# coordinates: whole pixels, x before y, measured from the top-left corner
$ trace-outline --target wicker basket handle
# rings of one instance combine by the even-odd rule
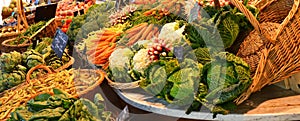
[[[247,17],[249,21],[257,32],[259,32],[259,34],[263,36],[268,40],[274,44],[276,42],[271,38],[272,37],[265,32],[262,32],[262,29],[259,22],[255,17],[242,3],[237,0],[230,0],[232,4],[236,7]]]
[[[26,83],[30,83],[30,77],[33,72],[38,69],[42,69],[46,70],[49,74],[53,73],[53,72],[49,67],[42,64],[38,65],[30,69],[26,75]]]

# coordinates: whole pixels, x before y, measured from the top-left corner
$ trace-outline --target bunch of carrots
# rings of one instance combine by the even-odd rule
[[[98,65],[102,65],[103,69],[107,69],[109,64],[108,63],[108,59],[113,51],[115,50],[117,38],[122,34],[122,31],[115,31],[111,29],[104,29],[106,30],[94,32],[93,35],[89,36],[85,41],[88,45],[87,44],[87,49],[86,53],[88,57],[88,60],[94,64]]]
[[[128,35],[124,36],[129,39],[128,44],[127,42],[127,46],[130,46],[137,42],[139,40],[149,40],[154,37],[158,37],[159,33],[159,28],[154,25],[155,24],[142,23],[140,24],[135,26],[129,29],[125,32]]]
[[[175,13],[173,14],[178,15],[181,11],[182,13],[181,8],[185,6],[185,5],[184,1],[180,0],[161,0],[160,3],[162,3],[158,6],[145,12],[144,13],[145,16],[155,16],[153,15],[157,16],[157,19],[159,19],[164,16],[169,15],[171,13]],[[158,12],[158,16],[157,14]]]

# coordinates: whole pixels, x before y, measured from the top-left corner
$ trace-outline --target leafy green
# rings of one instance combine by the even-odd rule
[[[48,94],[42,94],[29,101],[25,107],[23,106],[18,108],[13,112],[11,114],[9,121],[16,121],[20,120],[31,121],[39,120],[44,121],[42,120],[51,121],[73,121],[77,120],[88,121],[98,121],[102,120],[107,121],[111,120],[111,112],[105,111],[104,110],[104,106],[102,102],[100,101],[104,101],[101,95],[100,94],[96,94],[95,99],[95,103],[92,102],[86,99],[79,99],[71,98],[66,96],[66,92],[62,92],[64,91],[58,89],[54,89],[55,94],[52,97]]]
[[[69,40],[72,41],[80,41],[85,38],[86,38],[89,33],[96,30],[98,30],[101,28],[110,26],[109,25],[109,16],[114,6],[114,2],[110,1],[108,1],[101,4],[96,4],[89,8],[86,14],[75,17],[74,17],[66,34],[69,36]]]
[[[9,44],[12,45],[22,44],[23,43],[27,40],[29,40],[27,39],[36,33],[36,32],[44,26],[45,26],[47,22],[45,21],[41,21],[39,22],[34,24],[28,27],[26,31],[18,36],[15,40],[10,42]]]
[[[210,100],[212,99],[213,104],[221,104],[230,101],[234,99],[247,89],[249,85],[250,85],[252,80],[251,81],[249,66],[240,58],[232,54],[223,52],[225,53],[223,53],[218,54],[215,58],[217,59],[210,63],[205,65],[204,75],[206,75],[204,79],[206,82],[210,91],[212,91],[205,97]]]
[[[233,20],[237,17],[232,14],[233,13],[228,12],[224,12],[219,16],[221,17],[217,20],[216,25],[218,29],[220,34],[223,41],[224,47],[227,48],[231,47],[234,42],[236,39],[240,31],[239,26],[240,25]]]
[[[210,52],[209,54],[209,49],[207,48],[198,48],[192,51],[194,52],[196,57],[197,57],[198,62],[204,65],[212,60],[211,57]]]

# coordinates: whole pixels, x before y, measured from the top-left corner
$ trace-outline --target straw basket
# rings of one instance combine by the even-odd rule
[[[11,45],[10,42],[15,41],[16,38],[10,39],[3,42],[1,43],[2,47],[0,48],[2,52],[10,52],[12,51],[25,52],[32,42],[32,40],[36,37],[40,38],[47,37],[53,37],[55,34],[57,26],[55,19],[52,19],[46,23],[46,25],[41,28],[31,36],[30,37],[26,37],[24,36],[19,38],[19,39],[24,38],[28,39],[23,43],[18,45]]]
[[[262,88],[267,85],[273,84],[281,81],[300,71],[300,47],[300,35],[299,37],[300,29],[300,13],[299,8],[300,0],[293,0],[293,6],[284,20],[281,24],[276,25],[276,23],[268,23],[260,24],[251,13],[247,10],[245,6],[236,0],[231,0],[232,3],[241,11],[246,15],[252,25],[254,26],[255,30],[258,34],[253,42],[249,42],[249,49],[255,50],[255,48],[251,48],[251,45],[255,45],[257,41],[263,41],[263,48],[259,49],[260,56],[259,54],[260,59],[253,75],[253,81],[251,85],[246,92],[245,92],[238,98],[234,101],[238,104],[240,104],[244,101],[254,92],[258,91]],[[275,4],[276,2],[280,2],[280,0],[269,0],[269,3]],[[264,9],[267,9],[270,4],[267,4]],[[250,34],[249,36],[254,36]]]

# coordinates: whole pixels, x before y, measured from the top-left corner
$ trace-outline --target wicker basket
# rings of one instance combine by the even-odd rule
[[[48,93],[53,94],[52,89],[55,88],[61,89],[62,88],[56,87],[50,84],[53,83],[59,83],[57,82],[47,78],[50,76],[48,74],[44,77],[39,79],[35,79],[31,80],[11,89],[4,92],[0,94],[0,102],[2,102],[2,104],[0,108],[0,120],[7,120],[10,116],[9,114],[15,109],[21,105],[25,105],[27,103],[26,102],[40,94],[44,93]],[[64,86],[62,86],[66,88],[62,89],[73,97],[79,97],[89,92],[97,87],[103,82],[104,78],[104,72],[103,72],[99,70],[79,70],[81,74],[81,72],[86,72],[93,73],[99,75],[99,79],[91,86],[90,86],[83,91],[79,91],[79,92],[75,89],[74,85]],[[46,69],[49,73],[53,73],[48,67],[41,65],[39,65],[31,69]],[[43,88],[40,87],[42,84]],[[44,81],[40,81],[40,80],[44,80]]]
[[[30,45],[31,41],[29,37],[24,36],[19,39],[23,38],[27,38],[29,42],[30,43],[25,43],[17,45],[12,45],[9,43],[16,40],[16,38],[9,39],[2,42],[1,46],[0,50],[1,48],[1,52],[9,53],[10,52],[14,51],[21,52],[25,52]]]
[[[26,37],[24,38],[28,38],[23,44],[15,45],[11,45],[9,44],[10,42],[15,40],[15,38],[3,41],[1,45],[2,47],[0,48],[2,52],[10,52],[12,51],[25,52],[30,45],[32,40],[36,37],[40,38],[47,37],[53,37],[55,34],[57,27],[57,25],[55,20],[54,18],[52,19],[46,23],[46,25],[41,28],[31,36],[30,37]]]
[[[257,2],[255,6],[260,10],[260,16],[259,14],[260,22],[270,22],[279,23],[283,22],[284,19],[288,16],[289,12],[292,8],[294,0],[259,0],[261,1]]]
[[[55,18],[53,18],[47,22],[45,26],[44,26],[40,29],[34,34],[29,38],[32,39],[36,37],[40,38],[49,37],[54,37],[54,36],[56,32],[57,26],[58,28]]]
[[[23,32],[17,33],[19,32],[16,32],[14,33],[0,34],[0,42],[1,43],[6,40],[10,39],[15,38],[20,34]],[[1,47],[2,49],[2,45],[0,44],[0,49]],[[0,55],[1,53],[1,49],[0,50]]]
[[[273,84],[281,81],[300,71],[300,55],[299,57],[300,49],[299,50],[300,42],[300,35],[299,37],[300,29],[300,10],[299,6],[300,2],[299,0],[294,0],[292,9],[290,10],[288,15],[280,25],[277,29],[267,28],[262,29],[261,25],[255,18],[251,13],[251,12],[247,10],[245,6],[244,6],[236,0],[230,0],[234,5],[245,14],[255,29],[255,31],[259,33],[259,36],[257,36],[257,39],[262,39],[268,41],[268,43],[265,48],[260,51],[261,54],[259,63],[253,77],[253,81],[251,85],[246,92],[245,92],[238,98],[234,101],[238,104],[240,104],[244,101],[254,92],[258,91],[262,88],[267,85]],[[280,0],[274,0],[272,3],[280,2]],[[271,33],[272,30],[275,33]],[[250,44],[255,44],[254,42]],[[269,6],[265,6],[266,8]]]

